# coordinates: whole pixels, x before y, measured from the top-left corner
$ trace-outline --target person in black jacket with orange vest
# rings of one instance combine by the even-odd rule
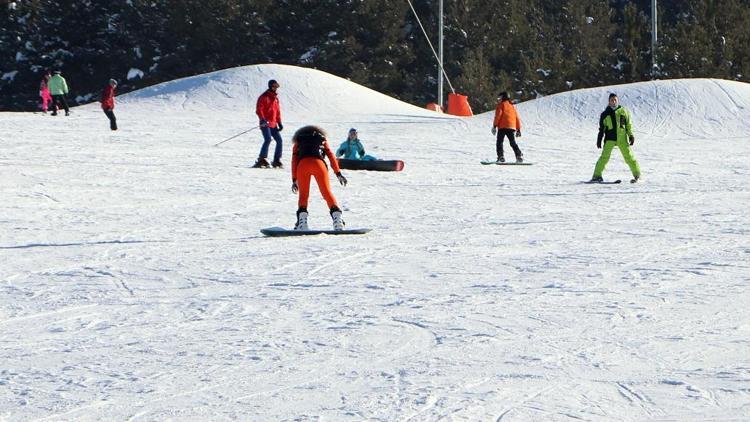
[[[342,217],[342,213],[331,190],[328,173],[328,168],[324,160],[326,156],[331,164],[338,180],[342,186],[346,186],[347,180],[341,173],[337,160],[328,145],[325,132],[317,126],[305,126],[297,131],[293,136],[292,169],[292,193],[299,193],[297,216],[297,222],[294,230],[308,230],[307,220],[308,216],[307,208],[309,196],[309,190],[311,178],[315,178],[320,191],[330,210],[334,230],[343,230],[345,224]]]

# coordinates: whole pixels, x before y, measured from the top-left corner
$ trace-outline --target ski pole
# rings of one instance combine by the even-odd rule
[[[258,129],[259,126],[256,126],[252,128],[237,134],[220,142],[213,145],[215,147],[220,145],[228,141],[238,137],[253,130]]]

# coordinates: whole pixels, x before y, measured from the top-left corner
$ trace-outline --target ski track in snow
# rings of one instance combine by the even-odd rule
[[[75,108],[70,118],[0,112],[0,174],[3,198],[0,225],[0,420],[410,420],[560,421],[565,420],[744,420],[750,418],[750,347],[748,205],[750,199],[747,131],[748,85],[714,80],[664,81],[572,92],[519,105],[525,129],[519,144],[532,167],[479,166],[479,160],[495,156],[490,112],[466,120],[432,114],[318,71],[271,65],[236,69],[154,87],[118,98],[119,132],[106,134],[107,121],[95,105]],[[257,130],[217,147],[212,145],[254,124],[253,103],[268,78],[280,79],[286,165],[293,129],[308,123],[322,123],[336,148],[351,126],[358,128],[369,154],[406,160],[401,173],[347,172],[348,187],[333,186],[349,227],[373,227],[368,236],[265,238],[259,228],[292,225],[296,206],[289,170],[250,170],[260,144]],[[624,179],[621,185],[585,185],[600,151],[593,148],[598,117],[612,89],[632,111],[644,181],[631,185],[623,160],[615,150],[604,177]],[[309,208],[311,227],[328,227],[331,218],[314,187]]]

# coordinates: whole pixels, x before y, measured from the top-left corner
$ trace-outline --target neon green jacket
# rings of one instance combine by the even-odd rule
[[[61,95],[68,94],[69,90],[65,79],[59,74],[55,74],[49,79],[48,84],[48,88],[51,95]]]
[[[599,136],[604,135],[604,140],[607,141],[609,140],[614,141],[622,140],[627,141],[629,137],[633,134],[631,120],[629,114],[625,108],[619,105],[614,109],[607,107],[601,114],[599,122]]]

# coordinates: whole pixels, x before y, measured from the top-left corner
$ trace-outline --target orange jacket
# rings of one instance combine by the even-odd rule
[[[520,131],[521,129],[521,122],[517,112],[510,100],[503,100],[496,108],[493,126],[502,129],[514,129]]]
[[[328,158],[332,167],[333,167],[334,173],[338,173],[341,171],[337,160],[335,156],[329,147],[327,141],[323,141],[322,146],[325,154]],[[298,144],[294,142],[292,153],[292,167],[291,171],[293,180],[297,180],[297,170],[300,159],[297,153],[298,148]],[[305,158],[311,158],[310,156]]]

